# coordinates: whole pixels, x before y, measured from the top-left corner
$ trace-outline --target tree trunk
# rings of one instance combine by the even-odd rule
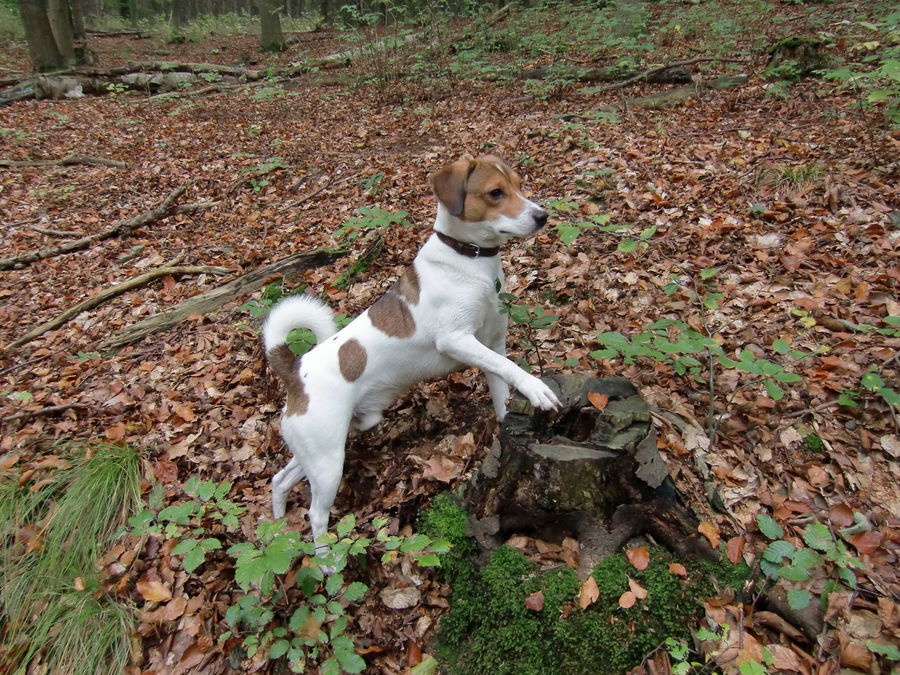
[[[649,409],[631,383],[621,378],[596,379],[577,375],[555,374],[544,379],[558,394],[563,406],[553,414],[535,410],[520,395],[513,399],[501,430],[499,443],[490,451],[478,473],[466,486],[461,499],[470,509],[469,532],[485,551],[504,543],[512,534],[523,534],[558,543],[566,536],[577,538],[582,548],[578,572],[587,574],[594,565],[636,535],[650,532],[657,541],[681,554],[715,555],[707,542],[697,535],[697,520],[682,501],[659,454]]]
[[[72,23],[67,0],[47,0],[47,14],[54,39],[64,60],[68,64],[74,64],[76,60],[74,47]]]
[[[280,19],[280,3],[276,0],[257,0],[257,4],[260,17],[261,28],[260,47],[264,51],[280,51],[284,49],[284,41]]]
[[[66,66],[66,61],[57,44],[52,30],[46,6],[42,0],[19,0],[19,7],[29,49],[29,55],[35,70],[41,72],[56,70]]]

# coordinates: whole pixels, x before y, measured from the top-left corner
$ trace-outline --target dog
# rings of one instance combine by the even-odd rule
[[[499,248],[506,239],[529,237],[547,224],[547,212],[522,194],[518,175],[499,157],[486,155],[473,159],[463,158],[437,171],[429,179],[438,203],[434,230],[409,267],[388,292],[338,333],[329,307],[310,296],[291,296],[276,304],[263,325],[263,341],[269,365],[285,384],[286,397],[281,424],[282,436],[294,457],[272,480],[272,508],[275,519],[284,517],[289,492],[305,475],[311,486],[311,502],[308,514],[315,542],[326,532],[330,510],[342,477],[346,437],[351,427],[366,431],[381,421],[383,410],[416,383],[470,366],[485,372],[496,416],[502,422],[511,385],[536,407],[547,411],[560,405],[556,394],[540,380],[506,358],[507,319],[498,296],[504,287]],[[318,344],[300,358],[285,344],[288,333],[299,326],[313,331]]]

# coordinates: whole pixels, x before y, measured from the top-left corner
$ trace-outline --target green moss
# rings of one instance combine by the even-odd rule
[[[744,564],[736,568],[728,562],[680,561],[664,549],[651,546],[649,567],[639,572],[620,554],[608,557],[592,571],[600,592],[600,598],[584,612],[577,608],[579,585],[574,570],[566,567],[542,573],[519,552],[503,546],[492,552],[489,563],[479,572],[454,585],[450,611],[441,620],[436,652],[451,673],[592,673],[617,675],[638,664],[642,657],[668,637],[686,638],[704,600],[724,585],[741,586],[749,571]],[[618,607],[618,598],[628,589],[629,577],[647,590],[647,598],[628,609]],[[544,594],[544,607],[539,613],[526,608],[525,599],[538,590]],[[679,561],[689,570],[686,580],[670,572],[668,564]]]
[[[451,550],[441,558],[440,578],[454,585],[464,582],[474,574],[474,567],[470,559],[474,550],[472,541],[466,534],[467,513],[458,506],[446,495],[442,494],[435,498],[431,508],[420,513],[418,530],[435,540],[448,540],[451,544]]]

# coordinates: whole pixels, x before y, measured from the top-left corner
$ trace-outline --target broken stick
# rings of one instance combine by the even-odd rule
[[[120,222],[112,227],[95,234],[57,246],[30,252],[22,255],[4,259],[0,259],[0,270],[7,270],[18,266],[88,248],[93,243],[135,230],[142,226],[154,222],[167,216],[172,212],[174,203],[187,189],[187,185],[181,185],[173,191],[155,208],[129,219]]]
[[[7,349],[15,348],[23,345],[46,332],[59,327],[82,312],[94,308],[119,295],[163,276],[173,276],[185,274],[201,274],[206,273],[218,275],[228,274],[229,270],[223,267],[207,266],[163,266],[155,269],[123,282],[107,288],[75,306],[63,312],[55,318],[40,325],[20,337],[8,345]]]
[[[125,328],[100,344],[100,349],[113,349],[126,345],[158,331],[165,330],[193,314],[206,314],[240,296],[253,291],[262,286],[272,277],[279,276],[295,275],[307,269],[329,263],[345,255],[346,251],[322,249],[317,248],[310,251],[297,252],[271,264],[251,271],[216,288],[191,298],[173,307]]]

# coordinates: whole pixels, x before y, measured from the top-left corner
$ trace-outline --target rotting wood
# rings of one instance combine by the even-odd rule
[[[229,273],[228,268],[212,266],[173,266],[169,265],[157,268],[113,286],[106,288],[75,306],[63,312],[55,318],[36,327],[7,345],[7,349],[17,348],[41,335],[62,325],[82,312],[96,307],[121,294],[144,285],[160,277],[192,274],[205,274],[224,275]]]
[[[635,73],[606,86],[597,89],[592,93],[600,93],[611,90],[622,88],[634,83],[641,81],[655,82],[657,77],[669,71],[682,68],[699,63],[710,62],[747,63],[747,59],[736,59],[713,57],[695,57],[695,58],[674,62]]]
[[[271,264],[251,271],[216,288],[191,298],[173,307],[125,328],[115,335],[103,341],[100,345],[100,349],[115,349],[131,343],[156,332],[168,329],[193,314],[207,314],[236,298],[260,288],[272,277],[294,275],[298,274],[310,268],[326,264],[346,255],[346,251],[340,250],[315,249],[295,253]]]
[[[615,103],[599,107],[596,111],[605,112],[614,112],[626,109],[636,109],[659,110],[675,107],[684,104],[688,99],[697,98],[699,92],[706,89],[723,90],[746,85],[750,78],[743,74],[734,76],[725,76],[706,81],[701,81],[694,85],[679,87],[666,91],[646,96],[622,100]]]
[[[32,230],[41,234],[52,237],[61,238],[73,238],[78,236],[82,233],[75,231],[67,231],[55,230],[38,226],[31,226]]]
[[[0,260],[0,270],[7,270],[34,262],[85,249],[92,244],[124,233],[133,231],[143,226],[161,219],[169,215],[174,210],[174,202],[187,190],[187,185],[181,185],[170,193],[158,206],[148,211],[126,220],[98,233],[54,247],[47,248]]]
[[[556,373],[542,379],[560,396],[561,408],[551,413],[536,410],[518,394],[512,399],[498,439],[475,476],[467,484],[460,498],[471,511],[467,529],[484,551],[503,544],[512,534],[523,534],[558,543],[567,535],[576,538],[582,546],[578,573],[584,578],[598,561],[619,549],[629,538],[646,533],[680,555],[716,556],[708,542],[697,534],[698,521],[681,497],[657,448],[650,410],[631,383],[622,378],[600,378]],[[591,394],[606,397],[602,410],[591,403]]]
[[[6,167],[10,168],[19,167],[64,166],[81,164],[90,165],[101,165],[119,168],[126,168],[126,162],[104,158],[74,154],[60,159],[30,160],[16,160],[0,159],[0,167]]]

